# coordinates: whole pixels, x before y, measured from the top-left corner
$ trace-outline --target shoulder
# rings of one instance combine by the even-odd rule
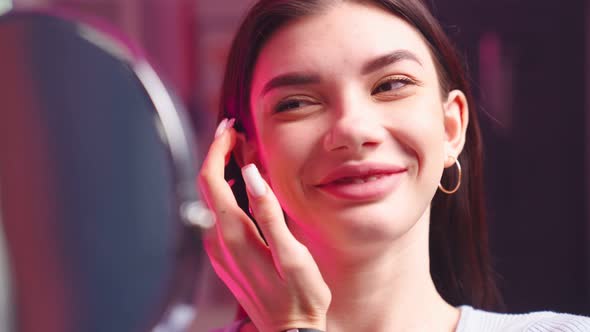
[[[582,316],[546,311],[521,314],[504,314],[484,311],[475,309],[469,306],[461,306],[461,317],[456,332],[467,332],[471,331],[490,332],[549,332],[557,331],[562,332],[586,332],[590,331],[590,318]]]

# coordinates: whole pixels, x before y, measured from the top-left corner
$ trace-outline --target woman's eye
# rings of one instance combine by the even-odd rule
[[[406,86],[414,83],[412,80],[406,77],[395,77],[397,78],[392,78],[380,84],[372,91],[372,95],[391,91],[395,91],[405,87]]]
[[[274,113],[278,113],[295,110],[309,105],[313,103],[312,102],[304,100],[290,99],[291,100],[286,100],[278,103],[274,108]]]

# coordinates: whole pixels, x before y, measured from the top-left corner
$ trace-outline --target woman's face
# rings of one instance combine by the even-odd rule
[[[351,245],[351,241],[390,239],[403,235],[422,217],[428,218],[429,207],[445,166],[453,165],[448,156],[458,156],[463,143],[467,112],[462,93],[454,92],[442,98],[435,67],[427,46],[417,31],[401,19],[375,7],[346,3],[331,8],[321,14],[296,21],[277,31],[263,47],[255,66],[250,97],[253,122],[256,130],[256,139],[245,144],[254,154],[289,218],[291,228],[307,237]]]

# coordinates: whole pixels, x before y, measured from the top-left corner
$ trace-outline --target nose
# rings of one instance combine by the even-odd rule
[[[380,118],[378,112],[369,105],[362,103],[354,103],[350,101],[344,105],[332,111],[331,124],[324,138],[324,147],[326,151],[345,151],[354,153],[358,153],[368,149],[372,149],[378,147],[385,140],[386,131]]]

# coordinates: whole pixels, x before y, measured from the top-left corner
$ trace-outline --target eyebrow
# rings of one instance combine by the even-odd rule
[[[392,64],[402,61],[406,60],[413,61],[422,66],[422,64],[418,57],[413,53],[407,50],[397,50],[391,53],[384,55],[370,61],[364,65],[361,71],[362,74],[365,75]]]
[[[320,77],[314,74],[302,73],[293,72],[279,75],[275,77],[266,83],[263,88],[260,95],[264,95],[271,90],[281,87],[299,85],[305,85],[319,83],[320,81]]]
[[[321,81],[320,76],[316,74],[296,72],[292,72],[276,76],[266,83],[261,91],[260,96],[264,95],[271,90],[282,87],[290,86],[316,84]],[[361,74],[365,75],[392,64],[405,60],[413,61],[422,66],[422,64],[418,57],[413,53],[407,50],[396,50],[395,52],[380,56],[368,62],[362,67]]]

